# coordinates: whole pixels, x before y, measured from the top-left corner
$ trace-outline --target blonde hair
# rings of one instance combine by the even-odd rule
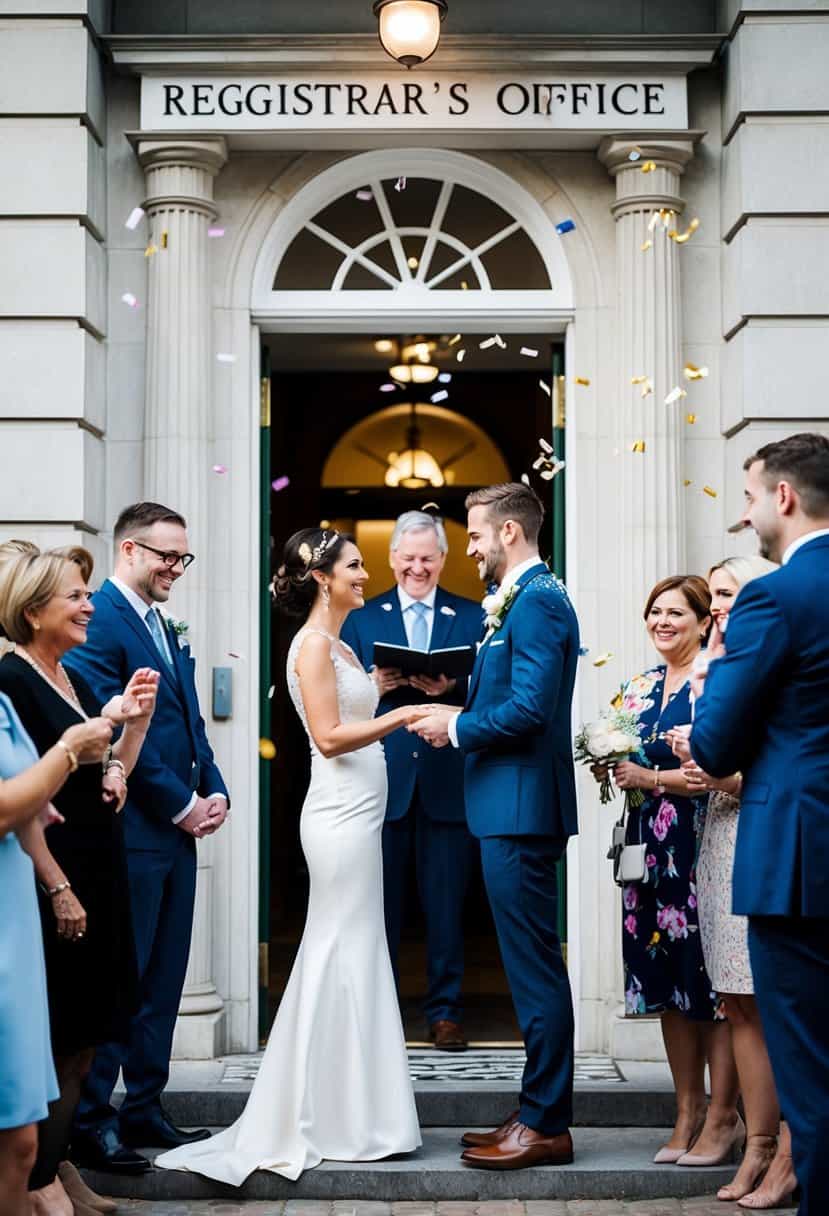
[[[739,589],[747,583],[755,579],[771,573],[779,568],[776,564],[759,555],[729,557],[712,566],[708,573],[708,578],[718,570],[723,570],[733,579]]]
[[[16,644],[28,645],[34,635],[34,629],[26,614],[44,607],[55,595],[69,563],[77,565],[85,582],[89,582],[94,566],[92,555],[82,547],[66,547],[42,552],[31,542],[12,540],[0,545],[0,633]]]

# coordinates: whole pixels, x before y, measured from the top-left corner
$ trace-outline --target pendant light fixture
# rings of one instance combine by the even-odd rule
[[[374,0],[373,10],[379,21],[379,38],[384,50],[393,58],[406,67],[411,68],[424,62],[434,54],[440,41],[440,26],[448,10],[447,0]]]
[[[421,432],[418,424],[416,404],[412,402],[409,423],[406,434],[406,448],[400,452],[390,452],[387,458],[388,466],[385,477],[385,485],[392,487],[403,487],[409,489],[421,489],[428,486],[439,487],[445,484],[444,473],[434,456],[427,450],[421,447]]]

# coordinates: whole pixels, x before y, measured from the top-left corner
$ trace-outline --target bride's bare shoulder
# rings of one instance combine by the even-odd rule
[[[325,634],[312,630],[308,630],[296,640],[296,650],[295,665],[298,671],[308,667],[317,669],[331,662],[331,639]]]

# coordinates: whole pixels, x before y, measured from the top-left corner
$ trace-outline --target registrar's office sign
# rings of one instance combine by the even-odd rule
[[[684,76],[600,76],[547,74],[424,74],[420,72],[389,76],[380,74],[355,77],[333,73],[261,76],[145,76],[142,81],[141,120],[143,130],[333,131],[454,130],[617,130],[625,128],[675,130],[687,127],[687,90]]]

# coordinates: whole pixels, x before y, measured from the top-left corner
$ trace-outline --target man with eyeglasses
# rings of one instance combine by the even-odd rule
[[[99,1047],[78,1108],[72,1146],[73,1160],[90,1168],[138,1175],[151,1167],[147,1159],[133,1150],[139,1146],[173,1147],[208,1137],[207,1129],[189,1133],[172,1125],[161,1107],[161,1095],[168,1079],[173,1033],[188,961],[196,886],[196,840],[218,831],[228,814],[229,795],[207,739],[195,685],[195,666],[186,640],[159,609],[195,557],[188,550],[185,519],[165,506],[144,502],[125,508],[114,525],[115,571],[94,596],[95,608],[86,644],[67,655],[66,666],[78,671],[104,701],[124,687],[124,673],[150,665],[161,673],[156,707],[140,758],[131,776],[124,813],[133,924],[141,982],[140,1007],[132,1020],[130,1042]],[[111,1104],[112,1093],[121,1068],[127,1093],[118,1113]]]

